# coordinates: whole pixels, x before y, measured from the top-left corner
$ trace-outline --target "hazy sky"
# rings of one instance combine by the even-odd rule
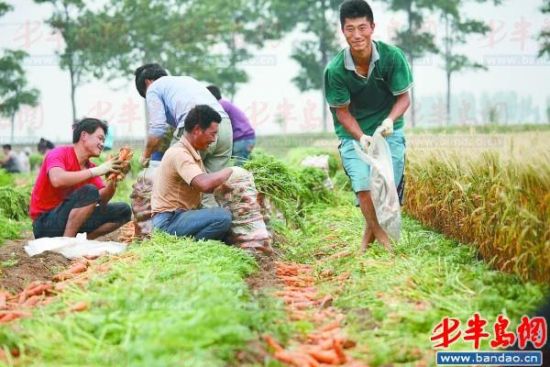
[[[535,59],[539,43],[534,39],[543,27],[550,27],[550,17],[541,15],[542,0],[505,0],[501,6],[471,4],[463,8],[463,14],[486,21],[494,28],[488,35],[471,37],[464,51],[490,68],[484,72],[465,72],[454,77],[453,92],[458,96],[469,94],[478,98],[501,92],[515,92],[522,99],[531,97],[541,122],[546,121],[546,107],[550,97],[550,63],[548,59]],[[60,70],[53,58],[56,50],[62,49],[63,41],[51,35],[48,26],[42,22],[52,10],[48,5],[38,5],[29,0],[8,0],[15,9],[0,19],[0,48],[16,48],[26,50],[31,56],[26,65],[30,84],[41,91],[41,99],[38,108],[22,110],[17,117],[16,137],[23,138],[44,136],[54,140],[69,140],[71,117],[68,73]],[[321,98],[318,92],[300,93],[290,81],[298,69],[297,64],[288,56],[294,43],[305,35],[296,30],[283,40],[269,43],[245,64],[250,77],[249,83],[241,86],[234,101],[248,113],[259,134],[321,130]],[[116,127],[116,136],[143,136],[145,131],[143,104],[133,85],[133,79],[130,74],[127,79],[108,84],[104,82],[92,82],[77,90],[77,107],[79,116],[96,116],[107,120]],[[445,89],[445,78],[439,57],[429,57],[418,62],[414,71],[416,93],[420,97],[432,97],[436,100],[443,96]],[[382,2],[372,1],[376,24],[375,39],[388,41],[393,31],[405,22],[401,15],[388,12]],[[424,124],[438,122],[442,110],[435,105],[422,105],[420,115]],[[426,20],[425,26],[440,37],[444,30],[435,16]],[[0,137],[9,137],[9,121],[0,120]],[[480,111],[473,111],[471,119],[481,121]],[[282,118],[288,122],[284,128],[276,122]],[[538,118],[531,116],[525,120],[532,121]]]

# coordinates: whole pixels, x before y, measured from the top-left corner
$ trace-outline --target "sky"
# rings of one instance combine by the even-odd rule
[[[513,115],[507,112],[500,115],[507,123],[520,122],[548,123],[547,109],[550,104],[550,59],[536,59],[539,44],[535,37],[544,27],[550,27],[550,18],[540,13],[543,0],[504,0],[502,5],[470,3],[462,8],[463,15],[485,21],[493,29],[485,36],[473,35],[461,51],[487,66],[487,71],[469,71],[460,73],[453,78],[453,92],[457,113],[462,121],[477,124],[486,120],[483,112],[488,103],[499,108],[513,103],[520,112]],[[16,117],[15,137],[18,142],[37,141],[41,136],[55,141],[68,141],[71,135],[70,76],[56,65],[55,52],[63,49],[63,41],[51,31],[44,21],[53,9],[47,4],[36,4],[31,0],[7,0],[15,9],[0,19],[0,49],[22,49],[31,54],[25,65],[30,85],[41,91],[40,104],[35,108],[24,107]],[[321,131],[322,97],[318,91],[302,93],[290,81],[298,73],[298,66],[289,56],[294,44],[305,36],[296,29],[282,40],[268,42],[263,49],[255,51],[253,58],[244,64],[250,81],[240,87],[233,101],[246,112],[259,135],[317,131]],[[126,79],[111,81],[91,81],[77,90],[77,117],[89,116],[105,119],[114,127],[116,138],[130,137],[140,138],[145,135],[146,119],[142,99],[135,90],[132,74]],[[442,125],[444,118],[443,101],[446,85],[441,58],[430,56],[416,62],[414,74],[417,103],[417,124],[427,126]],[[376,23],[374,39],[390,42],[392,33],[404,24],[405,18],[400,14],[389,12],[382,1],[371,1]],[[429,16],[423,26],[441,38],[444,29],[435,16]],[[8,141],[10,133],[8,120],[0,118],[0,142]],[[336,28],[342,47],[346,45]]]

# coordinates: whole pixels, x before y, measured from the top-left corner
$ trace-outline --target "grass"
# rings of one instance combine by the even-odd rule
[[[361,231],[364,221],[359,210],[353,207],[353,198],[349,195],[346,202],[334,207],[320,206],[311,210],[306,216],[307,228],[302,232],[289,230],[283,227],[277,227],[284,239],[283,248],[286,260],[312,264],[318,274],[329,268],[337,275],[349,272],[351,276],[348,282],[326,281],[319,277],[318,284],[323,293],[335,295],[335,303],[347,316],[347,332],[360,343],[355,351],[357,358],[364,359],[371,365],[376,366],[415,362],[421,360],[433,365],[433,353],[430,338],[433,327],[445,316],[458,317],[463,323],[477,311],[492,322],[499,313],[504,313],[517,323],[521,315],[534,309],[543,298],[546,290],[542,285],[523,281],[517,277],[493,270],[477,257],[474,250],[428,230],[412,219],[405,217],[401,242],[395,246],[395,254],[389,254],[380,245],[373,245],[364,256],[359,253]],[[331,260],[326,257],[343,250],[350,250],[351,256]],[[469,344],[461,344],[458,349],[472,349]]]
[[[276,335],[281,335],[275,318],[281,316],[276,313],[263,311],[251,295],[244,279],[258,270],[255,260],[244,251],[215,242],[197,242],[156,233],[152,240],[133,246],[128,255],[115,263],[108,274],[95,277],[85,291],[75,288],[63,293],[58,301],[43,309],[36,310],[33,317],[0,329],[0,345],[20,347],[22,354],[16,365],[37,366],[203,366],[207,367],[223,366],[235,361],[236,351],[248,348],[246,343],[258,337],[256,333],[268,330]],[[87,301],[91,307],[88,311],[74,314],[64,312],[68,306],[82,300]]]
[[[23,230],[30,228],[30,220],[28,216],[28,212],[30,197],[30,187],[28,186],[15,188],[8,186],[0,187],[0,244],[7,240],[20,238]]]

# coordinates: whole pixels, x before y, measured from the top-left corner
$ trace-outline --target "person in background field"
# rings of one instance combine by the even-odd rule
[[[196,80],[188,76],[168,76],[167,71],[157,64],[147,64],[135,69],[135,83],[137,91],[146,101],[149,118],[149,126],[145,148],[140,161],[143,167],[147,166],[154,152],[159,151],[167,132],[171,128],[175,129],[173,144],[177,143],[183,134],[185,118],[191,109],[197,105],[207,105],[219,113],[222,118],[219,128],[219,133],[216,140],[206,149],[200,152],[207,172],[216,172],[227,166],[232,153],[232,132],[229,118],[223,108],[205,87]]]
[[[214,109],[206,105],[198,105],[189,111],[185,118],[184,125],[185,132],[178,142],[167,150],[156,173],[151,198],[151,204],[153,215],[152,221],[155,228],[176,236],[188,236],[197,239],[209,239],[224,240],[231,226],[232,216],[229,210],[220,207],[208,208],[200,208],[202,193],[210,193],[217,187],[225,183],[232,173],[232,169],[228,167],[213,173],[207,173],[204,166],[199,152],[207,149],[210,144],[215,141],[222,118]]]
[[[216,98],[230,117],[233,133],[233,156],[235,159],[235,164],[238,166],[242,166],[249,157],[256,143],[255,132],[244,112],[231,102],[222,98],[220,90],[217,86],[213,85],[206,87]]]
[[[18,173],[20,172],[17,154],[12,150],[11,144],[6,144],[2,146],[3,150],[4,158],[0,162],[0,167],[10,173]]]
[[[40,154],[45,155],[51,150],[55,148],[55,145],[50,141],[46,139],[43,138],[42,137],[37,145],[37,149]]]
[[[29,147],[25,147],[18,155],[18,159],[19,169],[21,173],[30,173],[31,169],[30,164],[30,160],[31,150]]]
[[[131,207],[125,203],[109,203],[115,193],[117,180],[109,180],[106,184],[100,177],[114,171],[120,174],[121,162],[116,159],[109,160],[99,166],[95,166],[89,159],[93,157],[97,157],[101,154],[106,134],[108,130],[107,124],[95,118],[86,118],[73,125],[73,144],[52,149],[46,155],[31,194],[30,215],[33,221],[33,230],[35,238],[48,237],[75,237],[77,233],[86,233],[89,240],[112,232],[131,220]]]
[[[378,222],[370,191],[370,166],[360,159],[355,151],[353,142],[358,141],[362,149],[366,150],[373,140],[372,135],[380,125],[391,151],[395,184],[402,187],[405,156],[404,115],[410,104],[409,92],[413,84],[411,69],[402,50],[394,46],[372,39],[375,26],[372,9],[365,0],[347,0],[340,5],[340,18],[341,30],[349,46],[338,53],[327,65],[324,76],[325,96],[331,109],[336,133],[340,140],[339,149],[345,171],[351,181],[353,190],[357,196],[366,224],[362,242],[363,250],[376,239],[389,250],[391,248],[390,239]]]

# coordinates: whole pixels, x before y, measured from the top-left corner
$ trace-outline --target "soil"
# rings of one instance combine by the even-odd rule
[[[28,240],[23,238],[22,240],[8,241],[0,247],[0,289],[4,289],[13,293],[17,293],[23,290],[31,281],[50,281],[53,275],[61,271],[68,266],[71,261],[60,254],[48,251],[36,256],[31,257],[26,254],[24,247]]]
[[[17,293],[23,290],[27,285],[33,281],[47,281],[51,280],[52,276],[62,271],[70,265],[71,261],[60,254],[48,251],[38,255],[31,257],[26,254],[24,247],[28,241],[33,238],[31,233],[25,233],[23,239],[7,241],[2,245],[0,245],[0,290],[6,290],[12,293]],[[134,227],[129,224],[105,236],[98,238],[98,240],[105,241],[117,241],[122,238],[129,229]]]

